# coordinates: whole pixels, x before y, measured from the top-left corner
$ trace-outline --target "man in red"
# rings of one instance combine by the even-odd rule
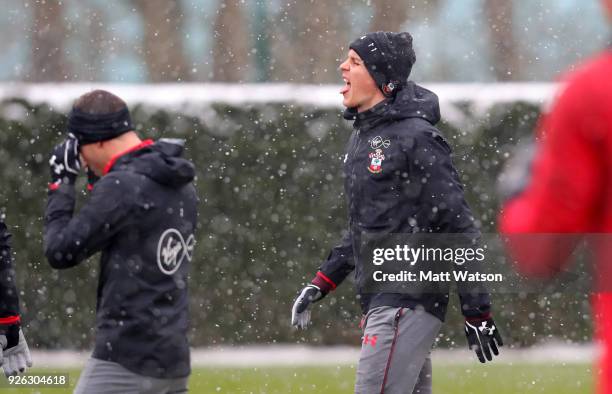
[[[500,231],[509,236],[509,252],[522,272],[534,276],[549,276],[558,271],[567,260],[574,246],[581,234],[598,234],[594,249],[597,260],[598,278],[611,278],[607,273],[612,273],[612,242],[612,226],[612,47],[608,47],[564,78],[563,90],[559,93],[550,112],[542,118],[536,153],[528,186],[505,204],[499,221]],[[593,299],[593,311],[596,327],[596,336],[601,344],[601,349],[598,372],[598,394],[612,394],[612,286],[602,287],[600,281]],[[612,21],[612,0],[602,0],[610,21]],[[516,234],[538,234],[529,239]]]

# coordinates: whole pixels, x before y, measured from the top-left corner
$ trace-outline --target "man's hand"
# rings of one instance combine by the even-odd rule
[[[52,189],[56,189],[62,184],[74,185],[75,182],[81,168],[79,157],[79,148],[78,141],[71,135],[62,143],[54,147],[49,161],[51,181],[50,188]]]
[[[326,294],[322,292],[320,288],[312,283],[303,288],[293,304],[291,323],[295,327],[304,329],[308,326],[310,319],[310,311],[308,308],[310,304],[321,300]]]
[[[499,347],[503,346],[503,342],[498,329],[492,318],[491,317],[483,319],[466,319],[465,324],[465,330],[468,343],[470,349],[475,351],[478,358],[481,363],[492,360],[491,350],[495,356],[499,355]]]
[[[32,366],[32,361],[29,349],[22,331],[21,330],[19,325],[12,325],[2,329],[0,336],[0,363],[4,371],[5,376],[17,375],[26,371],[27,368]]]

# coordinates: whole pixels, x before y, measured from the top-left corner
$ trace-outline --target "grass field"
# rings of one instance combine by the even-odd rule
[[[529,364],[512,365],[506,364],[476,365],[478,364],[462,365],[434,365],[434,394],[515,394],[519,393],[560,394],[591,393],[593,389],[591,366],[586,364],[553,365]],[[190,379],[190,393],[195,394],[234,393],[239,394],[264,394],[315,393],[352,394],[355,369],[350,366],[324,368],[310,367],[232,368],[196,368]],[[73,388],[8,389],[4,387],[0,388],[1,393],[47,393],[56,394],[71,393]],[[71,387],[78,379],[78,371],[54,370],[54,372],[66,372],[70,373]],[[36,369],[31,373],[42,373],[51,371]]]

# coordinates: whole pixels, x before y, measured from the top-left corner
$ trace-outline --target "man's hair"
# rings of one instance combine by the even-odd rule
[[[73,108],[86,114],[97,115],[113,113],[120,111],[126,108],[127,104],[119,97],[105,90],[95,90],[79,97],[75,102]]]

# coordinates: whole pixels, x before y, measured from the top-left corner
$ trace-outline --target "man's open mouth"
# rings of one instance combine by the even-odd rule
[[[345,94],[346,93],[350,90],[351,84],[349,80],[345,78],[343,78],[345,84],[340,91],[341,94]]]

